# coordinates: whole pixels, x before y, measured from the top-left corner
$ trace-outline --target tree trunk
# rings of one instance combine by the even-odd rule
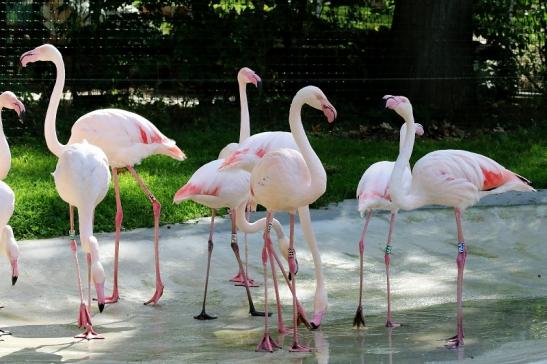
[[[475,108],[475,91],[473,75],[472,10],[472,0],[396,0],[391,35],[393,77],[400,79],[397,86],[411,99],[432,108],[441,110],[449,119],[453,116],[459,119]]]

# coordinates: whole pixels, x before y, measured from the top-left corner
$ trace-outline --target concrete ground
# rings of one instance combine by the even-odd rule
[[[329,310],[320,330],[312,332],[302,329],[303,340],[315,349],[311,354],[296,354],[286,351],[292,337],[279,337],[285,348],[272,354],[255,352],[264,319],[249,317],[243,288],[233,286],[228,280],[237,270],[229,242],[229,219],[218,219],[209,291],[208,313],[218,315],[218,320],[203,322],[191,318],[200,312],[206,259],[208,219],[161,227],[161,255],[165,294],[157,306],[142,305],[154,292],[152,230],[145,229],[123,232],[121,246],[120,301],[99,314],[96,305],[92,306],[93,323],[106,340],[85,341],[72,338],[81,331],[75,325],[79,301],[73,261],[66,237],[33,241],[21,241],[20,278],[13,288],[7,263],[3,261],[0,270],[0,302],[4,307],[0,312],[0,327],[13,333],[0,339],[0,362],[250,362],[344,362],[429,362],[458,360],[496,363],[547,362],[547,266],[545,262],[547,254],[547,189],[536,193],[514,193],[484,199],[479,206],[467,210],[464,216],[464,230],[469,250],[464,286],[465,348],[455,351],[443,348],[444,339],[454,334],[455,313],[456,243],[454,218],[452,210],[435,208],[400,213],[395,230],[392,263],[392,285],[394,316],[404,326],[393,330],[385,329],[385,282],[383,257],[389,214],[380,212],[372,219],[366,243],[364,306],[368,328],[360,330],[351,329],[358,296],[358,256],[357,243],[362,225],[354,199],[311,212],[315,230],[321,251],[329,296]],[[300,267],[298,289],[303,306],[311,315],[314,289],[312,259],[297,225],[296,234]],[[113,234],[97,234],[107,275],[107,295],[110,291],[113,256]],[[261,236],[249,236],[249,269],[253,278],[262,281],[260,256]],[[292,311],[289,290],[283,287],[284,319],[289,324]],[[263,286],[252,289],[258,309],[263,307]],[[289,219],[279,214],[285,227]],[[240,233],[240,247],[243,252],[243,237]],[[274,315],[271,322],[276,327]]]

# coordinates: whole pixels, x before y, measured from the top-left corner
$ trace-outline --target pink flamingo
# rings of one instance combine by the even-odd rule
[[[463,210],[479,201],[483,196],[510,191],[535,191],[530,185],[529,181],[499,164],[486,156],[462,150],[440,150],[429,153],[416,162],[412,171],[411,182],[406,185],[404,176],[414,145],[416,128],[410,102],[407,97],[385,95],[386,107],[394,110],[404,119],[407,126],[406,134],[390,178],[389,188],[393,202],[400,208],[404,210],[412,210],[428,204],[434,204],[448,206],[454,208],[457,227],[458,253],[456,261],[458,270],[457,279],[457,312],[456,335],[448,340],[447,347],[456,347],[463,346],[464,341],[462,297],[463,287],[463,275],[467,251],[462,229],[461,216]]]
[[[82,246],[87,255],[88,269],[88,287],[92,277],[95,285],[99,310],[103,311],[105,303],[104,288],[105,276],[104,269],[100,261],[99,246],[97,240],[93,235],[93,223],[95,207],[103,200],[107,193],[111,177],[106,154],[99,148],[86,141],[64,145],[59,142],[56,132],[56,113],[59,100],[64,84],[64,69],[59,67],[62,63],[62,57],[60,53],[54,46],[44,45],[22,55],[21,60],[23,66],[38,61],[53,60],[57,67],[57,77],[46,115],[44,129],[47,147],[58,159],[57,165],[53,175],[57,192],[62,199],[69,204],[70,220],[70,246],[75,260],[80,298],[80,309],[78,321],[78,327],[85,327],[86,331],[76,338],[95,339],[103,339],[93,329],[88,308],[84,302],[77,251],[76,237],[74,227],[74,215],[73,206],[77,207],[78,211],[80,238]]]
[[[255,134],[246,139],[234,153],[227,157],[221,167],[221,169],[238,168],[251,172],[266,154],[281,149],[286,148],[299,151],[298,146],[292,133],[288,132],[274,131]],[[322,319],[326,313],[328,305],[328,300],[322,268],[321,257],[317,246],[317,242],[311,224],[311,218],[309,210],[309,206],[303,206],[298,209],[299,217],[304,237],[312,254],[315,270],[316,287],[314,301],[314,315],[309,324],[312,329],[316,329],[320,326]],[[307,323],[307,321],[302,317],[302,322]]]
[[[398,209],[396,205],[392,203],[388,187],[389,180],[395,163],[387,161],[381,161],[373,164],[365,170],[361,178],[357,187],[358,209],[362,216],[366,214],[365,224],[359,241],[360,263],[360,280],[359,303],[353,323],[354,327],[366,326],[362,311],[364,245],[365,237],[373,210],[387,210],[391,212],[387,241],[384,257],[386,268],[387,294],[387,316],[386,327],[396,327],[400,325],[393,322],[391,310],[390,289],[390,273],[389,269],[390,263],[390,256],[392,247],[391,242],[392,234]],[[407,167],[403,175],[405,185],[409,183],[411,179],[410,167]],[[404,142],[407,127],[404,123],[400,131],[400,144]],[[421,124],[416,124],[416,134],[422,135],[424,131]]]
[[[186,158],[183,152],[176,146],[175,142],[164,135],[149,121],[141,116],[124,110],[114,109],[99,109],[86,114],[79,118],[72,127],[71,134],[68,144],[80,143],[84,140],[99,147],[107,155],[113,178],[117,210],[115,220],[115,246],[113,291],[112,296],[106,298],[106,303],[115,303],[119,300],[118,282],[119,243],[123,213],[120,196],[118,176],[118,169],[126,167],[148,199],[152,206],[154,218],[154,244],[156,287],[154,295],[145,304],[156,304],[162,295],[164,286],[161,279],[159,260],[159,221],[161,205],[133,167],[147,157],[156,154],[163,154],[181,161]],[[47,113],[50,118],[54,118],[61,98],[65,77],[65,68],[61,54],[55,47],[49,44],[45,44],[21,55],[21,61],[24,67],[27,63],[38,61],[50,61],[55,64],[57,72],[57,78]],[[46,131],[52,138],[55,130]],[[53,149],[54,154],[60,154],[60,150]]]
[[[0,112],[0,201],[3,201],[0,205],[0,252],[7,257],[11,265],[11,272],[12,286],[16,283],[19,275],[18,266],[19,249],[11,227],[8,223],[14,211],[15,196],[13,191],[6,183],[2,181],[7,175],[11,166],[11,155],[9,146],[3,130],[3,125]],[[5,108],[15,110],[21,120],[25,112],[25,108],[22,102],[9,90],[0,94],[0,109]],[[0,330],[0,333],[7,334],[6,331]]]
[[[296,268],[294,244],[294,216],[295,210],[305,207],[317,200],[326,191],[326,173],[318,157],[312,148],[305,134],[300,114],[303,104],[307,104],[319,110],[323,111],[329,122],[333,122],[336,116],[336,111],[319,88],[312,86],[307,86],[297,92],[291,104],[289,116],[289,121],[291,132],[300,152],[293,149],[280,149],[266,154],[253,169],[251,175],[251,191],[257,203],[264,206],[267,210],[267,228],[264,233],[265,241],[262,256],[264,275],[265,299],[265,329],[264,334],[257,347],[257,351],[272,351],[280,346],[270,337],[268,326],[267,281],[267,271],[266,267],[269,251],[273,251],[269,234],[273,212],[277,211],[288,212],[290,216],[290,235],[288,255],[289,269],[292,276],[293,311],[293,342],[290,351],[311,351],[306,347],[298,343],[297,332],[297,322],[298,312],[296,300]]]

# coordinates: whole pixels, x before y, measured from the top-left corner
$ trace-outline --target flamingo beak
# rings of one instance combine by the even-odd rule
[[[20,122],[23,123],[26,111],[25,108],[24,104],[20,101],[18,100],[14,103],[15,107],[15,110],[18,115],[19,119]]]
[[[12,286],[15,285],[18,279],[18,263],[16,259],[14,259],[10,261],[12,268]]]
[[[337,115],[336,109],[329,103],[325,103],[323,106],[323,110],[324,114],[327,118],[328,122],[331,123],[336,119]]]
[[[34,49],[30,51],[28,51],[24,53],[20,56],[20,66],[22,67],[26,67],[26,66],[29,62],[27,59],[27,57],[30,57],[36,54],[33,52],[35,51]]]
[[[95,283],[96,290],[97,296],[98,307],[100,312],[102,313],[104,309],[105,305],[104,285],[104,281],[103,283]]]

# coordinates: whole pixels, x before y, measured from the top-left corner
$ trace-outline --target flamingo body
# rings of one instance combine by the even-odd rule
[[[163,154],[178,160],[182,160],[186,158],[184,154],[176,145],[175,141],[166,137],[152,123],[142,116],[128,111],[117,109],[102,109],[93,111],[82,116],[74,123],[68,145],[86,140],[102,149],[107,156],[111,167],[118,168],[139,164],[145,158],[155,154]]]

